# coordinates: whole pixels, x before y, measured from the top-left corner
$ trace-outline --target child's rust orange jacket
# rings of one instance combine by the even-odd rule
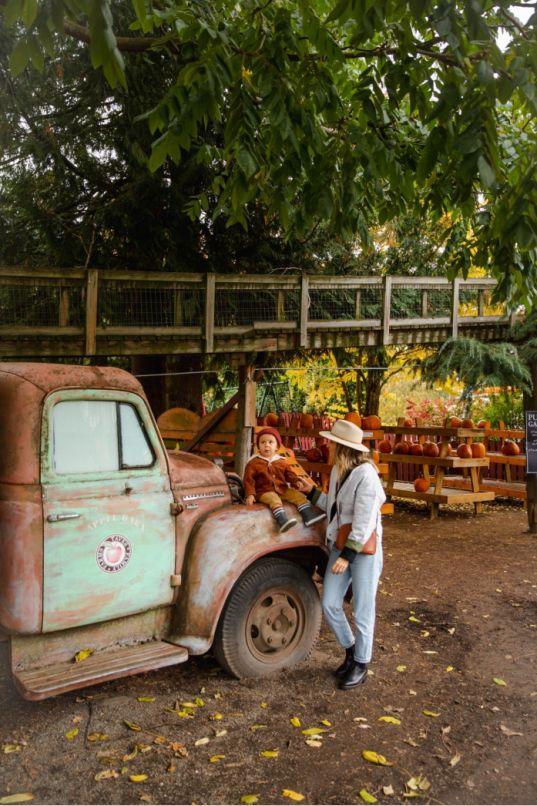
[[[288,458],[277,454],[268,460],[256,454],[251,458],[246,466],[244,476],[244,487],[246,495],[255,495],[256,499],[267,492],[274,492],[281,494],[298,478],[298,474],[292,469]]]

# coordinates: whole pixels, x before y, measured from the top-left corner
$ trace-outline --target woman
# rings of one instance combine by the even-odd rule
[[[330,552],[323,588],[322,605],[325,618],[345,652],[345,659],[335,672],[341,690],[351,689],[365,682],[367,675],[367,665],[371,660],[374,634],[376,594],[383,561],[382,548],[382,529],[380,509],[386,498],[375,465],[368,457],[369,450],[363,443],[363,431],[351,421],[337,420],[329,432],[321,431],[319,435],[336,443],[334,463],[331,473],[328,494],[320,493],[309,479],[301,479],[300,487],[307,495],[310,501],[326,511],[328,516],[327,541]],[[356,630],[355,638],[343,609],[344,596],[352,582],[352,602],[354,623]],[[335,546],[338,531],[347,524],[348,533],[342,551]],[[374,554],[361,553],[374,530],[376,534],[376,550]]]

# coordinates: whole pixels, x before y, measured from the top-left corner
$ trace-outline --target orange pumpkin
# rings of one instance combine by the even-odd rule
[[[264,425],[271,427],[277,427],[279,423],[279,418],[277,414],[272,412],[270,412],[265,415],[264,420]]]
[[[390,440],[386,438],[381,441],[378,446],[380,453],[386,453],[388,454],[392,452],[392,445],[391,440]]]
[[[490,428],[490,422],[485,420],[480,420],[477,424],[477,428],[482,429]]]
[[[425,441],[423,444],[423,455],[433,458],[438,457],[439,453],[439,449],[437,444],[431,441]]]
[[[405,441],[401,441],[396,443],[393,449],[393,453],[396,454],[405,455],[409,453],[410,448],[410,444]]]
[[[419,477],[414,480],[414,488],[416,492],[426,492],[429,488],[430,484],[430,480],[420,477]]]
[[[313,415],[306,413],[302,413],[300,419],[300,427],[303,429],[309,429],[313,428],[314,423],[314,419]]]
[[[507,456],[514,456],[520,454],[520,448],[514,441],[510,440],[505,440],[505,441],[502,447],[502,453]]]
[[[410,448],[410,454],[412,455],[419,456],[423,455],[423,445],[420,443],[411,443]]]
[[[486,454],[486,448],[483,442],[475,442],[470,445],[473,458],[485,458]]]
[[[344,419],[352,422],[359,427],[362,427],[362,418],[358,412],[350,411],[345,414]]]
[[[362,418],[362,428],[365,430],[376,430],[380,429],[381,425],[381,421],[379,417],[375,415],[370,415]]]
[[[475,428],[473,420],[471,418],[467,418],[462,421],[462,427],[465,428],[471,429]]]
[[[459,428],[463,426],[463,422],[460,417],[455,416],[451,416],[449,419],[449,427],[455,428]]]
[[[463,443],[458,446],[457,451],[457,456],[462,459],[468,459],[472,458],[472,450],[471,446],[465,443]]]
[[[304,454],[307,460],[311,462],[320,462],[322,459],[322,454],[319,448],[312,448],[305,451]]]
[[[415,426],[415,422],[413,418],[409,417],[405,417],[403,421],[403,426],[407,428],[409,427],[413,427]]]

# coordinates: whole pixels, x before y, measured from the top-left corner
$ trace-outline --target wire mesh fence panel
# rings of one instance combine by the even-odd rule
[[[270,412],[280,413],[292,410],[292,397],[290,384],[288,380],[279,381],[259,382],[256,389],[256,410],[257,416],[263,416]]]
[[[309,319],[314,320],[350,320],[355,319],[356,303],[356,292],[339,289],[310,289],[310,296]]]
[[[60,284],[26,284],[22,285],[0,285],[0,325],[25,325],[33,327],[50,327],[67,326],[78,327],[82,326],[84,320],[83,299],[83,288],[79,286],[66,287]]]
[[[381,319],[383,310],[383,289],[378,286],[374,287],[366,286],[358,290],[356,319]]]
[[[461,287],[459,291],[459,307],[458,312],[460,316],[478,316],[478,288]]]
[[[293,311],[293,301],[289,299],[290,292],[286,291],[269,290],[255,291],[248,289],[237,289],[230,291],[223,289],[217,289],[215,297],[215,327],[229,327],[245,325],[249,325],[255,322],[269,322],[288,321],[288,317]]]
[[[410,318],[418,318],[422,316],[422,289],[403,285],[392,286],[391,299],[391,307],[390,316],[397,319]]]
[[[424,293],[423,306],[423,314],[426,318],[447,317],[451,317],[452,301],[452,293],[451,289],[437,289],[433,288],[428,290]]]
[[[101,327],[112,326],[167,327],[200,326],[203,320],[204,298],[204,291],[200,289],[184,289],[118,285],[114,283],[101,284],[99,293],[98,322]]]

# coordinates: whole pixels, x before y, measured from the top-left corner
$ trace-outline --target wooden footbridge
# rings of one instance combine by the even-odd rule
[[[506,339],[512,318],[504,306],[491,306],[491,297],[496,281],[484,278],[451,281],[436,277],[376,277],[308,276],[295,269],[267,275],[230,275],[144,272],[92,269],[23,269],[16,267],[0,267],[0,358],[103,356],[145,354],[239,353],[400,344],[438,344],[455,335],[468,336],[490,341]]]

